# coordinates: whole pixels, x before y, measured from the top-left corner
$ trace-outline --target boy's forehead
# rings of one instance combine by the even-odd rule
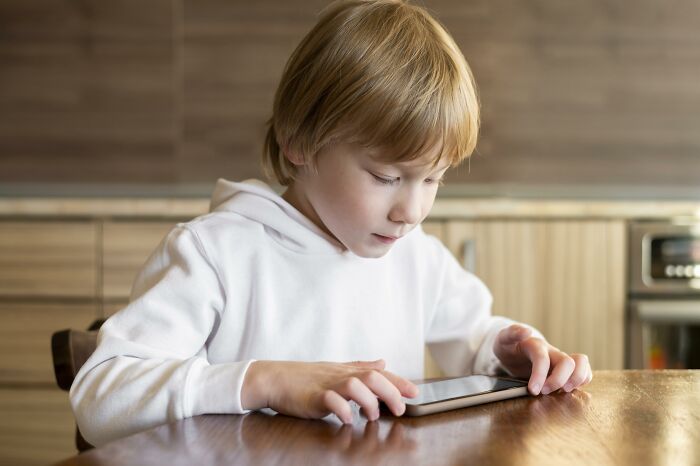
[[[449,159],[443,156],[436,164],[436,160],[440,153],[442,147],[436,144],[429,150],[421,154],[416,158],[408,160],[395,160],[390,148],[369,148],[365,147],[364,150],[368,156],[376,162],[408,170],[423,170],[433,169],[439,171],[448,168],[451,164]]]

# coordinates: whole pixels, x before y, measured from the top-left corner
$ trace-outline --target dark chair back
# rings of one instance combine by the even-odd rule
[[[57,384],[63,391],[69,391],[78,371],[94,351],[96,347],[98,330],[104,322],[102,318],[92,323],[86,331],[82,330],[68,329],[57,331],[52,335],[51,344],[54,369]],[[75,439],[77,448],[80,452],[94,448],[82,436],[76,425],[76,434]]]

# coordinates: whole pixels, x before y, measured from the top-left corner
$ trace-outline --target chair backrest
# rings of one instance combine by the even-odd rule
[[[99,319],[90,325],[87,331],[71,329],[56,331],[52,336],[51,343],[54,371],[57,383],[61,390],[69,391],[77,373],[96,348],[98,330],[105,320]],[[82,436],[76,425],[76,447],[80,452],[93,448]]]

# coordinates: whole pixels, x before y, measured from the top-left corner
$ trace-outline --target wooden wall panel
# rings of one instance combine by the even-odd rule
[[[124,0],[114,1],[88,0],[65,2],[46,0],[3,0],[0,4],[0,156],[0,182],[87,182],[118,181],[141,182],[175,182],[174,133],[176,126],[174,107],[175,85],[173,69],[173,2],[169,0]]]
[[[268,0],[253,2],[238,0],[134,0],[55,2],[48,0],[4,0],[0,10],[0,182],[153,183],[213,182],[219,176],[238,179],[261,175],[259,164],[265,122],[270,116],[273,95],[287,58],[328,0]],[[451,31],[472,66],[480,91],[484,128],[472,163],[447,174],[448,183],[501,183],[507,185],[565,185],[662,186],[695,188],[700,177],[700,89],[695,82],[700,66],[700,38],[696,31],[700,8],[693,0],[678,0],[671,5],[657,0],[644,0],[630,4],[612,0],[566,4],[552,0],[521,2],[514,0],[426,0],[422,3]]]
[[[453,34],[471,65],[480,89],[483,112],[483,129],[477,155],[471,164],[471,173],[451,174],[449,181],[568,184],[696,185],[700,175],[700,135],[695,129],[700,121],[700,87],[696,85],[700,52],[700,37],[696,32],[700,9],[695,1],[683,0],[672,4],[651,0],[630,4],[611,0],[570,4],[549,0],[532,3],[513,0],[480,1],[466,3],[450,0],[436,0],[429,3]]]
[[[259,164],[265,132],[265,123],[271,116],[274,93],[287,59],[303,36],[314,25],[316,12],[329,2],[322,0],[292,2],[285,0],[269,0],[253,2],[218,0],[184,0],[183,29],[183,95],[184,103],[183,142],[179,171],[187,174],[188,180],[212,181],[214,173],[233,179],[243,179],[263,176]]]

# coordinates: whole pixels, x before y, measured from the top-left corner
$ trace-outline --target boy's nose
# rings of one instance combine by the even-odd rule
[[[420,196],[413,190],[408,190],[408,192],[402,194],[400,198],[395,203],[389,214],[389,219],[394,222],[410,224],[416,224],[420,222],[422,213],[421,202]]]

